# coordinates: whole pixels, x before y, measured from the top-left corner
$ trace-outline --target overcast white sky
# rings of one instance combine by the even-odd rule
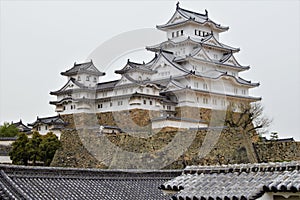
[[[64,71],[72,66],[74,62],[82,62],[101,44],[115,36],[128,31],[146,28],[155,28],[156,24],[164,24],[174,13],[176,1],[36,1],[8,1],[0,0],[0,115],[0,123],[14,121],[21,119],[26,123],[35,121],[37,115],[41,117],[55,115],[54,106],[49,105],[49,101],[56,99],[48,93],[58,89],[66,83],[66,78],[61,76],[60,72]],[[269,131],[278,131],[280,137],[293,137],[300,140],[300,89],[300,40],[300,1],[281,1],[181,1],[180,6],[187,9],[202,12],[207,9],[212,20],[230,27],[229,31],[222,34],[220,40],[224,43],[242,49],[239,53],[235,54],[239,62],[243,65],[250,65],[252,69],[240,75],[244,78],[262,83],[260,87],[251,91],[252,96],[262,96],[262,102],[265,107],[265,113],[274,121]],[[96,66],[101,70],[101,66]]]

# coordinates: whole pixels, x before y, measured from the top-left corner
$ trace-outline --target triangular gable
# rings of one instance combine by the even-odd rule
[[[134,82],[131,81],[123,75],[122,75],[121,79],[119,81],[116,85],[117,86],[126,84],[130,84]]]
[[[171,24],[181,22],[185,20],[182,15],[178,12],[176,11],[175,13],[169,21],[168,24],[170,23]]]
[[[58,92],[62,92],[67,90],[78,89],[80,88],[79,84],[78,86],[74,79],[70,78],[72,79],[69,79],[67,83],[60,89],[59,88]]]
[[[223,47],[216,38],[212,35],[210,36],[212,37],[210,37],[202,43],[204,43],[204,44],[216,46],[222,48],[223,48]]]
[[[185,18],[187,17],[181,14],[181,13],[176,10],[172,17],[171,18],[165,25],[175,24],[180,22],[188,20]]]
[[[183,89],[184,87],[182,84],[174,80],[170,80],[166,86],[167,87],[163,89],[163,92],[176,90]]]
[[[60,124],[66,123],[59,117],[58,117],[54,119],[53,122],[58,123],[62,123]]]
[[[241,66],[234,57],[232,54],[224,63],[223,61],[223,64],[235,66]]]
[[[199,59],[208,61],[212,61],[203,48],[200,48],[199,50],[194,53],[193,57]]]
[[[180,71],[186,73],[190,73],[187,70],[177,63],[173,62],[174,58],[175,57],[171,54],[164,52],[160,52],[156,59],[151,68],[153,71],[157,71],[157,73],[159,73],[158,71],[163,69],[164,71],[166,70],[170,70],[168,71],[173,72],[175,68],[176,69]],[[172,73],[171,74],[172,76]]]
[[[90,66],[85,69],[88,71],[95,72],[99,72],[99,71],[92,63]]]

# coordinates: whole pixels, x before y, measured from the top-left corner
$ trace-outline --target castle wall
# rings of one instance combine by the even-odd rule
[[[300,160],[300,142],[284,142],[272,141],[269,141],[265,142],[261,142],[254,144],[254,147],[257,153],[259,162],[268,162],[285,161]]]
[[[148,158],[162,160],[159,168],[170,169],[178,169],[183,168],[188,165],[206,165],[227,164],[257,162],[270,162],[281,161],[300,160],[300,142],[257,142],[252,145],[252,138],[238,131],[223,128],[211,130],[203,129],[193,130],[170,128],[164,128],[160,130],[152,131],[150,122],[151,118],[159,116],[159,112],[153,112],[146,110],[134,109],[136,110],[122,111],[115,113],[109,112],[105,113],[89,114],[62,115],[62,118],[69,123],[68,128],[61,135],[62,148],[58,150],[52,162],[52,166],[76,167],[123,168],[148,168],[147,163],[152,166]],[[216,114],[207,109],[200,109],[199,113],[193,112],[193,108],[187,108],[176,109],[178,117],[200,117],[200,119],[207,121]],[[94,127],[99,124],[103,124],[113,126],[117,126],[122,129],[126,129],[125,133],[108,134],[98,135],[97,130],[92,128],[83,131],[78,127]],[[111,163],[110,158],[117,156],[108,149],[102,149],[108,142],[120,152],[128,152],[133,153],[127,158],[124,154],[122,159],[117,159],[116,163]],[[179,152],[184,144],[187,144],[184,150],[174,158],[174,155]],[[143,165],[136,165],[134,164],[142,161]],[[168,147],[168,151],[161,151]],[[105,138],[105,142],[99,138]],[[139,154],[138,158],[133,157]]]

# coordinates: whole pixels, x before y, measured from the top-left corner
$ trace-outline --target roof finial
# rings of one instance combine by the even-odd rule
[[[74,62],[74,67],[76,64],[76,62]]]
[[[180,2],[178,1],[176,4],[176,9],[180,8],[179,7]]]
[[[205,8],[205,15],[208,16],[208,12]]]
[[[130,61],[129,57],[127,60],[127,63],[131,62]]]

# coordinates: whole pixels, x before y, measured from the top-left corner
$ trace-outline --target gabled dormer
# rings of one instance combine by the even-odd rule
[[[63,75],[69,77],[69,79],[73,78],[74,79],[85,86],[89,87],[93,87],[98,83],[99,79],[100,76],[104,76],[106,74],[103,72],[101,72],[96,68],[91,59],[91,61],[83,63],[78,63],[78,64],[75,62],[72,68],[66,71],[61,73],[61,75]]]
[[[202,38],[212,34],[218,39],[219,37],[219,33],[223,32],[228,30],[229,28],[216,23],[210,19],[209,19],[207,10],[205,10],[205,14],[203,14],[188,10],[179,7],[179,1],[176,5],[176,10],[170,20],[165,24],[156,26],[158,29],[167,32],[167,38],[176,40],[176,38],[184,36],[189,36]]]

